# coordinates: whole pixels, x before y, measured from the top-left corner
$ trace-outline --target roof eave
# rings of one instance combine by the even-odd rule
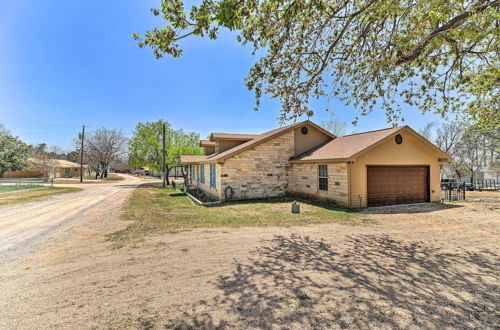
[[[291,131],[298,127],[302,125],[308,124],[320,130],[333,139],[337,138],[336,136],[309,120],[305,120],[291,125],[286,129],[282,131],[276,133],[259,141],[257,144],[248,146],[244,148],[228,154],[222,157],[218,158],[219,157],[214,157],[213,161],[218,161],[220,162],[235,155],[245,151],[251,148],[266,142],[276,137]]]
[[[346,163],[352,160],[350,159],[352,158],[326,158],[324,159],[303,159],[289,160],[290,163],[337,163]]]

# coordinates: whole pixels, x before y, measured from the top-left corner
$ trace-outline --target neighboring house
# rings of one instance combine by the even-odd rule
[[[258,135],[214,133],[210,136],[210,142],[215,142],[215,153],[201,156],[181,156],[181,163],[188,166],[190,184],[199,188],[223,201],[230,199],[235,200],[274,197],[289,194],[306,196],[329,201],[348,208],[357,208],[370,206],[435,201],[440,201],[440,163],[449,162],[450,157],[416,132],[407,126],[386,129],[351,135],[337,138],[327,131],[310,121],[304,121]]]
[[[32,163],[32,168],[41,172],[43,177],[53,178],[72,177],[76,177],[80,176],[80,164],[72,162],[66,160],[56,159],[30,158],[30,162]],[[84,165],[84,171],[87,167],[87,165]]]
[[[498,184],[500,183],[500,167],[496,164],[494,165],[486,166],[482,169],[475,173],[474,178],[474,182],[477,183],[483,183],[487,181]],[[462,182],[471,182],[471,177],[472,176],[468,175],[461,178]]]
[[[492,180],[496,182],[496,183],[500,183],[500,169],[497,165],[497,167],[490,166],[480,171],[477,175],[476,179],[481,180]]]

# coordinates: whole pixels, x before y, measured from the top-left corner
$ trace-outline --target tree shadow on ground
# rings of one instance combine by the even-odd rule
[[[235,262],[235,269],[231,275],[221,277],[214,284],[222,293],[211,302],[198,302],[205,312],[201,317],[195,314],[186,315],[186,320],[174,321],[186,326],[196,320],[194,328],[225,328],[229,323],[231,328],[443,328],[496,328],[500,323],[499,304],[500,262],[499,255],[489,250],[475,251],[460,250],[451,252],[428,246],[422,243],[396,240],[386,235],[363,235],[347,236],[343,242],[329,242],[296,235],[277,236],[254,251],[246,262]],[[213,316],[206,310],[214,312],[219,321],[215,322]],[[226,316],[224,320],[219,319],[221,314]]]
[[[362,213],[367,214],[391,214],[414,213],[427,213],[449,209],[463,207],[462,205],[454,204],[447,204],[435,202],[430,203],[408,204],[403,205],[381,206],[376,207],[372,207],[362,210]]]

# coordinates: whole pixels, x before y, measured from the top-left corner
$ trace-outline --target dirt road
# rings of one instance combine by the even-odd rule
[[[113,212],[121,208],[123,202],[131,191],[141,180],[132,176],[126,176],[126,180],[108,184],[99,184],[73,185],[85,189],[81,192],[61,195],[42,202],[0,208],[0,265],[5,265],[22,257],[29,253],[64,239],[72,232],[71,224],[85,222],[86,218],[94,217],[93,209],[106,210],[106,217],[111,217]]]

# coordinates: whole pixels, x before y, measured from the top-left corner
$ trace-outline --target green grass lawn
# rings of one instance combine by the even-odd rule
[[[38,189],[21,191],[13,193],[8,194],[0,195],[0,206],[4,206],[9,205],[25,203],[44,200],[54,196],[63,194],[68,193],[76,192],[81,190],[80,188],[58,187],[45,187]]]
[[[338,208],[332,205],[302,200],[298,200],[301,204],[301,214],[291,214],[291,204],[294,199],[289,197],[232,202],[223,204],[219,206],[206,207],[197,205],[179,191],[174,191],[170,188],[160,189],[160,184],[146,184],[135,189],[126,206],[123,214],[124,220],[134,221],[126,229],[107,235],[111,240],[125,240],[129,238],[142,236],[149,233],[164,232],[175,232],[200,227],[214,227],[265,226],[284,226],[303,225],[335,222],[348,225],[367,224],[371,222],[357,212]]]
[[[37,184],[30,185],[30,184],[17,185],[13,184],[15,185],[1,185],[0,188],[0,193],[10,192],[31,189],[43,188],[43,185]]]

